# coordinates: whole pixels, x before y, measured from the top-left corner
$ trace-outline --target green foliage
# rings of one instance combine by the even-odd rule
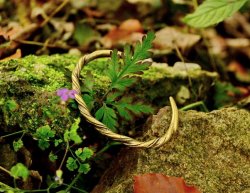
[[[67,161],[66,166],[68,169],[68,170],[73,171],[77,169],[78,167],[77,160],[72,157],[68,157]]]
[[[90,148],[84,147],[86,148],[78,148],[75,152],[76,156],[79,158],[80,158],[81,161],[86,161],[84,160],[91,158],[89,157],[93,156],[93,152],[94,153]]]
[[[13,147],[15,152],[16,152],[23,147],[23,141],[20,139],[16,141],[13,141]]]
[[[75,122],[72,125],[70,129],[71,130],[66,130],[64,134],[64,140],[67,142],[72,140],[72,142],[73,140],[75,144],[78,144],[82,142],[82,140],[80,136],[78,135],[77,131],[79,127],[80,119],[81,118],[77,118],[76,120],[75,118]]]
[[[113,130],[115,130],[115,129],[117,125],[117,116],[115,112],[112,108],[108,107],[107,106],[104,102],[103,105],[100,109],[99,108],[95,114],[96,119],[98,120],[102,120],[103,123],[109,128]]]
[[[58,157],[57,155],[56,155],[52,152],[50,152],[49,156],[49,160],[52,162],[56,161]]]
[[[101,121],[109,128],[114,132],[118,126],[118,121],[119,117],[120,117],[126,120],[132,120],[132,115],[141,116],[139,115],[145,114],[152,113],[153,109],[148,105],[142,104],[142,102],[134,102],[132,98],[126,97],[124,93],[130,86],[138,81],[137,74],[140,74],[149,67],[150,63],[142,61],[148,58],[150,54],[148,50],[151,48],[153,40],[155,36],[153,32],[149,32],[143,39],[142,43],[138,42],[135,46],[134,52],[129,45],[125,46],[124,51],[122,58],[119,58],[117,50],[114,50],[111,55],[110,64],[106,72],[106,73],[110,80],[110,85],[107,91],[101,100],[94,99],[93,94],[93,86],[90,80],[86,78],[83,98],[91,111],[95,103],[98,107],[94,113],[96,118]]]
[[[10,172],[12,176],[16,179],[20,177],[25,181],[28,177],[29,175],[29,170],[25,167],[27,166],[25,166],[21,163],[17,163],[16,165],[11,168]]]
[[[215,105],[214,103],[215,108],[219,108],[229,104],[233,102],[234,100],[234,96],[241,93],[240,92],[239,89],[238,89],[231,84],[230,83],[216,82],[215,87],[215,92],[214,97]]]
[[[49,142],[50,138],[54,138],[55,134],[55,131],[51,130],[50,126],[48,125],[40,127],[36,130],[35,136],[39,139],[38,140],[38,146],[43,150],[47,149],[50,145]]]
[[[202,28],[210,26],[218,23],[231,16],[243,6],[248,0],[205,0],[195,11],[194,13],[190,14],[187,15],[183,20],[184,22],[193,27],[200,28]]]
[[[84,148],[78,148],[75,152],[76,157],[75,158],[71,157],[68,157],[66,167],[71,171],[76,171],[74,170],[78,169],[78,172],[86,174],[88,173],[90,169],[90,165],[88,163],[84,163],[86,160],[87,159],[91,158],[94,152],[90,149],[86,147]]]

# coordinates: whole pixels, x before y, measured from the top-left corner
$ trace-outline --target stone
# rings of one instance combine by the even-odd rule
[[[148,173],[161,173],[168,176],[183,177],[187,184],[197,186],[201,192],[208,193],[245,193],[250,192],[250,111],[231,107],[213,111],[208,113],[193,111],[179,112],[179,126],[177,131],[172,137],[170,141],[161,147],[156,149],[148,149],[124,148],[110,166],[100,180],[98,184],[91,193],[133,193],[133,176]],[[163,135],[170,123],[171,111],[169,107],[164,107],[158,113],[148,120],[142,136],[139,140],[148,140]]]

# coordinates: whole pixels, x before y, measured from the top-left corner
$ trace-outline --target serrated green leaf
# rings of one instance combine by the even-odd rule
[[[107,127],[113,131],[115,131],[117,126],[117,117],[115,112],[112,108],[108,107],[107,106],[104,102],[103,105],[100,109],[99,108],[95,114],[96,119],[97,119],[107,126]]]
[[[75,152],[75,153],[77,156],[78,157],[82,160],[80,161],[85,161],[85,160],[90,158],[93,154],[93,152],[90,148],[84,147],[86,148],[78,148]]]
[[[138,116],[142,114],[148,114],[153,113],[153,108],[151,106],[140,103],[135,103],[131,104],[131,98],[127,98],[118,102],[114,105],[116,108],[120,116],[129,121],[130,120],[132,120],[131,112],[132,113]]]
[[[150,105],[146,105],[141,103],[134,103],[136,104],[128,105],[127,108],[131,111],[133,111],[131,112],[137,115],[139,115],[143,113],[144,114],[148,114],[153,113],[153,109]]]
[[[16,179],[20,177],[25,181],[25,179],[26,181],[29,175],[29,171],[26,166],[21,163],[17,163],[16,165],[11,168],[10,172],[12,176]]]
[[[13,147],[15,152],[16,152],[23,147],[23,141],[20,139],[16,141],[13,141]]]
[[[116,82],[117,83],[110,88],[115,88],[119,90],[119,91],[123,91],[127,88],[129,87],[136,82],[136,79],[131,77],[126,78],[120,79]]]
[[[72,157],[68,157],[66,164],[66,168],[67,166],[68,170],[73,171],[77,169],[78,167],[77,161]]]
[[[206,0],[196,9],[194,13],[190,14],[183,18],[183,21],[192,27],[201,28],[207,27],[218,23],[231,16],[243,6],[248,0]]]
[[[111,63],[108,69],[107,74],[112,82],[116,81],[117,79],[118,72],[119,68],[119,62],[118,51],[116,50],[114,50],[111,55]]]
[[[78,172],[82,173],[87,174],[90,170],[91,169],[89,164],[87,163],[83,163],[85,164],[80,164],[78,171]]]
[[[93,96],[92,96],[88,94],[84,94],[83,97],[83,99],[87,106],[89,111],[91,111],[94,106],[94,100]]]

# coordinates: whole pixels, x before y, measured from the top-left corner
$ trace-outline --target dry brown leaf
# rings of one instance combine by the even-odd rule
[[[22,54],[21,51],[21,49],[17,49],[15,53],[13,54],[12,55],[0,60],[0,62],[12,60],[10,59],[16,59],[21,58]]]
[[[199,35],[193,34],[184,33],[180,30],[172,27],[166,27],[156,32],[156,37],[153,43],[155,49],[164,50],[174,50],[176,46],[182,50],[183,51],[184,51],[190,48],[194,45],[199,41],[201,37]]]
[[[133,19],[128,19],[121,23],[119,27],[111,30],[109,32],[106,36],[103,37],[101,41],[104,46],[104,47],[109,48],[116,46],[120,44],[131,43],[135,42],[141,39],[143,35],[143,28],[139,20]]]

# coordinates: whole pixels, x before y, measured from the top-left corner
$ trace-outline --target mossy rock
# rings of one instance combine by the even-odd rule
[[[146,149],[126,148],[122,150],[117,158],[111,164],[92,193],[133,193],[133,176],[148,173],[160,173],[171,176],[182,177],[188,184],[197,186],[202,193],[245,193],[250,192],[250,126],[250,112],[244,109],[228,108],[206,113],[193,111],[179,112],[180,121],[179,122],[179,128],[168,143],[157,149]],[[143,141],[163,135],[170,123],[171,111],[169,107],[165,107],[160,110],[158,114],[148,121],[147,126],[144,131]]]
[[[22,129],[30,131],[34,131],[39,127],[47,125],[58,132],[62,131],[69,127],[79,115],[77,108],[76,103],[72,101],[66,104],[62,104],[59,97],[55,95],[57,90],[64,87],[71,88],[71,73],[79,58],[77,56],[67,55],[37,56],[30,55],[24,58],[0,63],[0,121],[1,127],[0,132],[11,132]],[[179,91],[183,90],[183,87],[190,90],[191,95],[180,103],[183,105],[200,100],[206,100],[209,91],[218,74],[199,70],[195,70],[186,72],[176,70],[170,67],[161,68],[152,66],[141,77],[141,81],[132,87],[128,92],[133,94],[158,108],[168,104],[168,96],[178,96]],[[101,96],[106,90],[110,79],[102,74],[107,68],[108,63],[106,59],[99,59],[92,62],[85,67],[82,72],[82,77],[80,81],[84,84],[84,77],[89,70],[94,78],[94,88],[97,97]],[[191,89],[188,87],[190,80],[193,83]]]

